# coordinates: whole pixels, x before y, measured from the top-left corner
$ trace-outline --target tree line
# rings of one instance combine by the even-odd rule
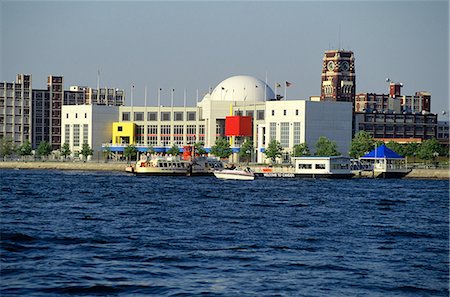
[[[16,146],[12,138],[0,138],[0,158],[6,158],[16,156],[24,158],[28,156],[33,156],[33,155],[42,159],[46,159],[53,152],[53,148],[49,142],[45,141],[40,142],[40,143],[34,152],[33,151],[31,143],[27,140],[21,146]],[[84,156],[85,160],[94,153],[93,151],[87,143],[83,143],[81,150],[79,152],[80,155]],[[61,155],[65,159],[72,154],[70,149],[69,144],[64,143],[59,150]]]

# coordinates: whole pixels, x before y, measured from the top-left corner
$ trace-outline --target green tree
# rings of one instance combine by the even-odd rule
[[[131,157],[133,157],[137,155],[137,148],[135,146],[129,145],[124,149],[124,157],[129,161]]]
[[[202,142],[196,142],[194,145],[195,153],[201,156],[206,154],[207,153],[205,149],[204,148],[204,143]]]
[[[211,154],[212,154],[220,158],[227,158],[232,154],[232,150],[228,141],[224,138],[221,138],[216,140],[215,145],[211,147]]]
[[[11,155],[15,150],[15,145],[13,139],[9,137],[5,137],[7,138],[0,138],[0,157],[7,157]]]
[[[80,154],[84,156],[84,161],[85,163],[88,157],[89,156],[93,155],[93,151],[90,147],[88,143],[83,143],[82,146],[80,153]]]
[[[275,163],[277,158],[280,158],[282,155],[283,147],[282,149],[281,143],[275,140],[272,140],[268,145],[265,151],[265,153],[266,157],[271,159],[272,163]]]
[[[428,161],[433,159],[442,154],[442,150],[441,146],[438,141],[434,138],[433,139],[429,139],[422,142],[417,152],[417,156],[421,159]]]
[[[239,156],[239,158],[248,163],[252,160],[251,159],[252,151],[254,150],[252,141],[246,140],[242,145],[240,149]]]
[[[65,160],[71,153],[71,151],[68,143],[64,143],[61,147],[61,154],[64,158]]]
[[[292,156],[294,157],[309,156],[310,156],[310,151],[307,144],[306,143],[303,143],[295,145],[294,144]]]
[[[52,150],[52,147],[50,143],[46,141],[42,141],[38,146],[37,151],[37,155],[40,157],[47,157],[51,154]]]
[[[404,150],[403,151],[403,155],[409,157],[414,156],[418,153],[419,147],[420,146],[419,143],[408,143],[403,145]]]
[[[167,152],[167,154],[169,154],[173,156],[179,156],[180,152],[179,148],[175,143]]]
[[[316,143],[315,148],[316,146],[316,151],[315,156],[335,156],[342,155],[337,151],[337,147],[336,143],[323,136],[321,136]]]
[[[28,140],[23,143],[23,144],[19,146],[17,150],[17,154],[23,157],[32,155],[32,148],[31,144]]]
[[[375,146],[375,142],[372,136],[368,133],[364,131],[359,131],[352,140],[349,155],[353,158],[358,158],[364,155],[373,150]]]
[[[405,145],[399,143],[394,141],[388,141],[390,142],[386,143],[386,146],[393,151],[402,156],[405,156]]]

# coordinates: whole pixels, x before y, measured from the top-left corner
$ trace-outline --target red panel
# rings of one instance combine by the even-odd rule
[[[225,135],[228,136],[252,136],[252,117],[250,116],[227,116],[225,120]]]

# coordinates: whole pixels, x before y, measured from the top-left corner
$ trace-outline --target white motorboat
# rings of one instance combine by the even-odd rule
[[[255,176],[253,172],[248,168],[244,169],[234,168],[236,169],[226,169],[218,171],[214,171],[214,175],[218,178],[220,179],[235,180],[254,180]]]

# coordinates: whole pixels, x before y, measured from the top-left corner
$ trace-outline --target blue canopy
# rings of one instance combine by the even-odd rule
[[[369,158],[367,159],[376,158],[396,159],[403,159],[403,157],[399,155],[395,152],[390,149],[384,144],[383,144],[361,158]]]

